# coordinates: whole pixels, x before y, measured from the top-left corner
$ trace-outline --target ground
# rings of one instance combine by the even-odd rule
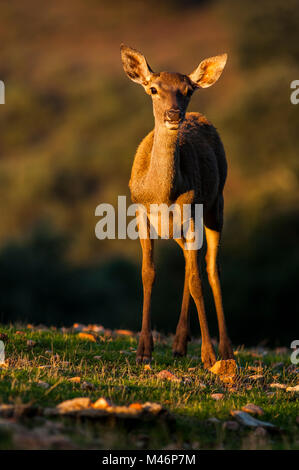
[[[173,359],[171,352],[172,337],[155,334],[155,348],[151,367],[139,366],[134,362],[138,336],[127,331],[111,331],[90,326],[89,332],[81,326],[63,329],[18,325],[14,326],[0,326],[0,337],[5,344],[5,364],[0,367],[0,449],[60,448],[81,449],[294,449],[299,447],[299,419],[298,392],[285,389],[298,385],[298,368],[290,362],[291,350],[281,348],[276,350],[235,348],[235,356],[238,368],[238,374],[233,383],[225,383],[216,375],[204,370],[200,358],[200,340],[195,339],[190,343],[187,358]],[[166,410],[164,414],[151,418],[123,419],[116,416],[113,420],[91,419],[45,415],[44,410],[55,407],[62,402],[77,397],[89,397],[93,403],[102,396],[115,405],[143,404],[147,402],[159,403]],[[240,409],[250,403],[259,406],[265,414],[255,417],[276,426],[274,431],[263,426],[249,428],[241,424],[232,416],[231,411]],[[6,415],[4,404],[17,405],[29,403],[34,413]],[[161,377],[157,376],[162,370],[171,372],[174,376],[164,372]],[[276,388],[275,384],[279,383],[284,388]]]

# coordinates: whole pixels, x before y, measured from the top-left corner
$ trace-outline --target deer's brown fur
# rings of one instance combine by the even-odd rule
[[[204,88],[213,84],[220,76],[226,61],[226,54],[203,60],[191,75],[167,72],[153,73],[142,54],[124,45],[121,47],[123,66],[129,78],[143,86],[148,94],[152,94],[155,127],[141,142],[136,152],[129,185],[133,202],[143,205],[148,210],[150,204],[199,204],[203,204],[205,232],[207,241],[206,261],[208,278],[213,294],[218,318],[220,338],[219,351],[223,358],[234,357],[227,333],[223,311],[217,261],[217,253],[223,222],[223,190],[226,178],[227,167],[224,149],[217,131],[201,113],[186,113],[190,97],[196,88]],[[202,335],[202,357],[205,367],[210,367],[216,360],[209,332],[205,311],[196,250],[186,250],[183,237],[174,240],[183,248],[185,260],[185,280],[182,306],[173,347],[174,355],[186,355],[189,335],[189,304],[191,295],[197,307]],[[143,254],[142,269],[143,290],[144,292],[142,328],[137,353],[137,361],[150,361],[153,345],[150,317],[150,305],[152,288],[155,278],[155,270],[153,256],[153,241],[149,237],[140,240]],[[148,218],[148,233],[151,222]]]

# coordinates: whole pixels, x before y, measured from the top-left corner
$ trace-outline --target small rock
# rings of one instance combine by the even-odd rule
[[[272,383],[269,385],[271,388],[278,389],[282,389],[284,390],[288,387],[284,384],[276,383]]]
[[[87,398],[83,397],[81,398],[76,398],[69,400],[67,400],[57,405],[58,410],[62,413],[64,413],[72,411],[86,409],[90,407],[91,406],[91,402],[90,398]]]
[[[157,403],[151,402],[146,402],[142,405],[143,407],[143,409],[152,414],[156,415],[160,414],[163,410],[163,406]]]
[[[237,410],[232,410],[230,413],[239,423],[247,427],[255,428],[260,427],[272,428],[273,430],[277,427],[270,423],[258,420],[249,414],[243,411]]]
[[[105,398],[101,397],[92,405],[93,408],[98,409],[106,409],[110,407],[111,407],[111,403]]]
[[[220,360],[215,363],[209,370],[213,373],[220,376],[235,376],[237,371],[236,362],[233,358],[228,360]]]
[[[263,409],[256,405],[251,403],[248,404],[242,407],[242,411],[244,411],[251,414],[256,415],[262,416],[264,413]]]
[[[217,401],[222,400],[224,398],[224,394],[222,393],[213,393],[215,394],[211,394],[211,398],[212,398]]]
[[[105,331],[104,327],[102,325],[90,324],[88,326],[83,328],[83,331],[92,331],[98,333],[104,333]]]
[[[265,381],[264,380],[264,376],[260,374],[255,374],[248,377],[248,379],[252,381],[259,382]]]
[[[113,332],[117,335],[124,336],[132,336],[135,334],[132,331],[123,329],[118,329]]]
[[[43,381],[39,381],[37,382],[37,386],[38,386],[44,389],[48,389],[50,385],[47,383]]]
[[[288,392],[297,392],[298,394],[299,390],[299,384],[295,386],[287,387],[286,390]]]
[[[96,343],[96,339],[94,335],[93,334],[80,332],[79,334],[78,332],[78,337],[81,339]]]
[[[181,382],[181,379],[176,376],[169,371],[167,370],[163,370],[157,374],[157,378],[164,380],[168,380],[174,382]]]
[[[85,381],[84,381],[81,386],[82,389],[85,390],[93,390],[95,389],[95,385],[89,382]]]
[[[129,407],[137,410],[143,410],[143,406],[139,403],[133,403],[129,405]]]
[[[223,423],[223,429],[225,429],[231,431],[237,431],[239,429],[239,425],[238,422],[234,421],[227,421]]]

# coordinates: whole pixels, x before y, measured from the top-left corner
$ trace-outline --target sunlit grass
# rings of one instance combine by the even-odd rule
[[[142,428],[142,423],[129,432],[121,426],[114,430],[109,429],[110,445],[115,448],[133,448],[139,426],[146,435],[146,447],[150,448],[174,444],[187,447],[216,448],[241,448],[248,445],[276,448],[295,448],[298,444],[298,426],[295,419],[299,413],[298,400],[294,394],[283,390],[275,390],[268,387],[271,382],[279,382],[291,386],[298,384],[298,376],[287,368],[291,365],[288,354],[268,351],[261,355],[241,349],[236,356],[239,368],[239,378],[232,389],[226,387],[218,378],[202,368],[199,342],[190,342],[187,358],[173,360],[171,353],[171,337],[166,337],[156,342],[151,371],[135,364],[135,352],[138,339],[134,336],[98,337],[96,343],[80,339],[76,333],[65,333],[55,330],[37,331],[20,326],[1,328],[1,332],[8,335],[5,352],[8,367],[0,369],[0,399],[2,403],[29,403],[44,407],[53,407],[67,399],[85,396],[94,401],[100,397],[104,397],[119,405],[148,401],[161,403],[176,419],[175,431],[160,423]],[[262,407],[265,413],[262,419],[281,427],[282,432],[269,436],[266,443],[258,442],[252,438],[253,432],[241,428],[237,433],[223,429],[223,421],[232,420],[230,410],[239,409],[248,403],[253,403]],[[88,426],[78,424],[75,433],[75,440],[88,445],[88,434],[95,432]],[[163,381],[157,378],[157,372],[166,369],[184,380],[178,383]],[[260,372],[252,370],[253,366],[259,367],[264,379],[260,382],[250,381],[249,376]],[[216,401],[210,396],[214,393],[224,393],[224,399]],[[219,424],[213,424],[206,421],[212,417],[219,418]],[[93,385],[91,390],[81,388],[84,381]],[[81,377],[80,383],[69,382],[71,377]],[[39,380],[50,385],[47,389],[40,387]],[[35,342],[33,348],[27,345],[28,339]],[[81,435],[82,429],[86,430],[83,439]],[[109,443],[105,440],[103,448]]]

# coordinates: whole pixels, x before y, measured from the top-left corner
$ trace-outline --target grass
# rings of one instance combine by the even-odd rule
[[[237,351],[236,358],[239,368],[239,378],[232,388],[228,388],[215,376],[203,369],[200,359],[200,342],[195,340],[189,344],[188,357],[177,360],[171,357],[171,337],[157,337],[151,371],[135,364],[136,336],[98,336],[97,343],[81,339],[73,331],[63,332],[55,329],[39,330],[20,326],[14,327],[1,327],[1,332],[6,334],[5,350],[8,367],[0,369],[0,403],[30,403],[45,407],[54,407],[64,400],[85,396],[94,401],[100,397],[104,397],[119,405],[127,405],[134,402],[158,402],[168,409],[175,420],[175,424],[170,424],[162,420],[151,422],[135,422],[134,426],[125,423],[115,426],[92,423],[73,422],[63,419],[63,434],[70,436],[76,448],[103,448],[120,449],[149,448],[230,449],[264,448],[275,449],[294,449],[299,447],[298,425],[295,418],[299,415],[298,399],[295,393],[269,388],[270,383],[278,382],[292,386],[298,384],[298,372],[290,362],[290,353],[264,350],[260,352],[247,350],[242,348]],[[281,430],[276,433],[262,435],[242,427],[237,431],[226,430],[223,425],[224,421],[233,420],[230,410],[239,409],[248,403],[253,403],[263,408],[265,413],[262,419],[278,426]],[[157,372],[166,369],[185,380],[179,383],[164,381],[157,378]],[[2,432],[0,423],[0,449],[15,448],[13,436]],[[25,420],[25,425],[32,429],[46,425],[46,419],[38,417]],[[261,382],[250,381],[249,376],[261,372],[265,379]],[[210,394],[221,392],[225,398],[216,402]],[[84,380],[94,385],[93,390],[86,390],[81,387]],[[68,378],[81,376],[81,383],[68,382]],[[48,383],[50,388],[43,389],[38,384],[39,380]],[[33,348],[27,345],[28,339],[37,342]],[[207,420],[213,416],[220,421],[215,424]]]

